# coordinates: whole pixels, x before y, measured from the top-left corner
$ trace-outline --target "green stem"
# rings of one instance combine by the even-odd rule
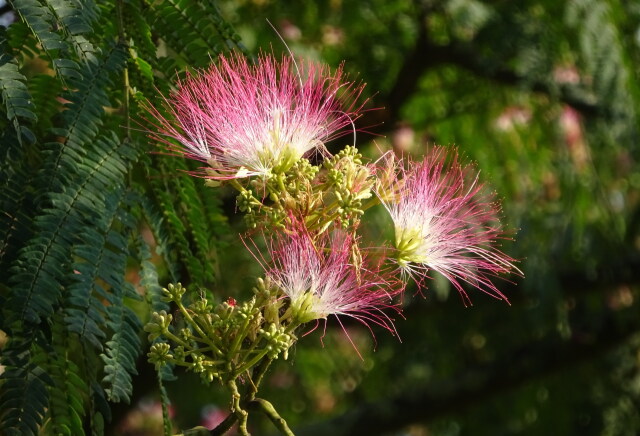
[[[232,412],[237,416],[238,422],[238,430],[242,436],[250,436],[250,435],[247,429],[248,412],[243,409],[240,403],[241,397],[234,379],[228,380],[227,385],[232,395]]]
[[[246,407],[251,406],[251,404],[255,399],[259,386],[271,363],[274,359],[268,358],[256,365],[252,378],[252,386],[245,394],[241,404],[246,404]],[[209,436],[222,436],[239,420],[239,416],[235,412],[228,415],[223,422],[209,432]],[[233,387],[236,383],[228,383],[229,388],[232,390],[232,397],[233,395]],[[233,403],[234,399],[232,399],[232,407],[236,407],[236,403]],[[264,409],[260,405],[260,410],[264,411]],[[235,390],[237,393],[237,385]]]
[[[249,348],[245,350],[241,350],[242,352],[242,356],[237,360],[240,362],[244,362],[254,351],[257,347],[259,342],[261,341],[257,340],[256,340],[252,342],[250,347]],[[240,374],[240,373],[241,372],[237,373]]]
[[[210,351],[214,351],[216,350],[212,349],[210,345],[208,340],[199,337],[193,336],[190,339],[196,342],[207,345],[206,347],[199,348],[195,351],[202,351],[200,352]]]
[[[130,100],[129,98],[130,88],[128,68],[126,65],[123,72],[123,78],[124,94],[123,109],[126,127],[126,135],[127,139],[131,140],[131,122],[129,114],[130,108]],[[119,42],[125,44],[127,40],[125,29],[123,11],[123,1],[119,0],[116,4],[116,13],[118,21],[118,26]]]
[[[199,324],[194,320],[184,306],[181,301],[176,301],[176,304],[186,320],[202,338],[204,343],[208,344],[214,351],[219,352],[219,348],[211,341],[210,336],[206,334],[201,328]]]
[[[361,209],[362,211],[366,211],[368,209],[381,203],[380,199],[376,195],[372,195],[368,200],[367,202],[361,205]]]
[[[244,189],[244,187],[239,183],[237,179],[230,179],[229,182],[237,191],[242,192]]]
[[[288,334],[290,334],[302,324],[298,322],[293,320],[289,323],[285,329],[285,333]]]
[[[166,330],[163,334],[166,338],[171,340],[176,343],[186,348],[191,348],[189,344],[182,339],[172,333],[168,330]]]
[[[221,346],[220,341],[215,339],[220,339],[220,336],[213,328],[204,317],[196,317],[194,320],[198,327],[200,327],[200,331],[205,333],[200,337],[202,338],[199,342],[205,343],[212,347],[212,351],[220,353]]]
[[[257,394],[258,388],[265,374],[273,360],[272,358],[268,358],[268,359],[261,361],[255,368],[254,372],[252,376],[252,390],[248,391],[245,397],[245,401],[250,401],[254,399],[256,394]]]
[[[314,224],[307,219],[305,221],[307,225],[309,230],[315,230],[320,229],[325,230],[327,226],[328,226],[333,222],[340,216],[337,212],[335,212],[329,216],[322,219],[319,218],[317,223],[315,224]]]
[[[288,436],[295,436],[289,427],[287,423],[277,412],[274,407],[269,401],[259,398],[255,398],[246,406],[260,411],[264,413],[272,422],[275,426],[283,435]]]
[[[260,351],[255,357],[248,362],[247,362],[234,372],[232,376],[233,379],[237,378],[238,376],[252,367],[260,361],[263,357],[267,355],[269,351],[268,349],[263,349],[265,350]]]
[[[247,330],[252,320],[252,316],[248,315],[240,330],[238,332],[234,340],[227,356],[228,360],[231,360],[236,353],[242,341],[247,335]]]
[[[157,371],[157,377],[158,385],[160,393],[162,410],[163,420],[163,426],[164,436],[170,436],[172,433],[172,425],[171,420],[169,416],[169,412],[168,407],[170,402],[165,388],[163,384],[162,378],[161,371]]]

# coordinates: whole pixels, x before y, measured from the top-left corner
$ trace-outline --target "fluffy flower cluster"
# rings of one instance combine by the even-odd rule
[[[367,325],[370,321],[392,332],[396,331],[390,318],[383,309],[398,309],[393,300],[394,295],[401,290],[391,285],[390,278],[383,275],[378,267],[372,266],[367,258],[362,259],[355,251],[356,243],[350,235],[337,229],[331,236],[326,234],[315,240],[306,232],[302,230],[278,238],[270,249],[273,262],[271,266],[264,265],[267,277],[290,299],[292,314],[301,323],[339,315],[349,316]]]
[[[163,112],[148,106],[156,130],[149,135],[169,146],[171,151],[208,164],[201,176],[222,181],[257,176],[263,180],[263,197],[250,191],[258,184],[234,185],[240,187],[245,209],[283,215],[302,192],[297,186],[305,186],[304,194],[315,200],[303,212],[323,225],[305,228],[305,216],[295,218],[302,221],[272,239],[269,262],[259,255],[267,277],[289,301],[289,317],[298,324],[340,315],[351,317],[367,325],[376,324],[394,333],[393,321],[384,310],[398,310],[394,299],[403,289],[402,279],[411,277],[421,286],[432,269],[446,277],[460,293],[465,303],[469,302],[464,285],[469,285],[500,299],[507,299],[491,281],[495,277],[518,271],[512,259],[497,249],[496,242],[504,237],[498,221],[498,208],[485,191],[472,167],[460,164],[456,153],[441,147],[434,147],[421,162],[403,161],[387,156],[385,166],[376,171],[361,163],[358,152],[342,154],[339,166],[330,158],[322,168],[306,163],[295,171],[294,165],[312,152],[327,154],[324,142],[353,130],[352,123],[363,107],[354,104],[363,87],[344,81],[342,69],[330,74],[326,67],[312,63],[296,63],[287,57],[277,61],[272,55],[261,55],[254,65],[239,54],[221,58],[207,70],[185,79],[166,100]],[[375,265],[362,258],[356,234],[360,215],[376,201],[369,201],[369,186],[374,186],[378,198],[392,217],[395,233],[394,250]],[[358,211],[341,222],[347,231],[332,230],[331,221],[338,221],[351,205]],[[301,174],[307,175],[304,181],[294,179]]]
[[[341,68],[331,74],[326,66],[310,62],[296,62],[286,57],[279,60],[270,55],[261,55],[254,65],[239,53],[228,58],[223,56],[207,70],[190,76],[178,83],[176,90],[167,98],[162,112],[151,105],[147,106],[155,127],[150,137],[166,144],[170,151],[209,164],[200,175],[214,179],[242,178],[255,175],[267,176],[273,172],[284,172],[302,157],[314,152],[325,152],[324,143],[349,132],[362,107],[353,106],[363,87],[345,81]]]
[[[499,299],[507,300],[490,279],[517,269],[511,258],[496,248],[496,241],[504,235],[499,226],[497,203],[492,202],[471,166],[462,166],[455,151],[450,155],[444,147],[434,147],[421,162],[410,162],[407,170],[401,167],[402,163],[391,157],[386,159],[394,174],[389,194],[380,196],[381,200],[392,218],[395,232],[395,260],[404,273],[413,277],[419,282],[426,278],[429,270],[434,270],[446,277],[460,293],[465,302],[471,302],[461,283],[465,282]]]

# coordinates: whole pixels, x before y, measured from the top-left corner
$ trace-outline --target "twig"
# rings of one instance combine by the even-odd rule
[[[259,398],[255,398],[246,406],[252,409],[258,410],[265,414],[272,422],[277,429],[285,436],[295,436],[289,427],[287,423],[277,412],[274,407],[269,401]]]

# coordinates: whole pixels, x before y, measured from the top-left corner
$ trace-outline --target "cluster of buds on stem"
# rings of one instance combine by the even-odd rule
[[[287,302],[278,297],[278,290],[263,280],[259,280],[251,299],[241,304],[231,300],[217,304],[213,304],[202,296],[185,306],[185,289],[180,283],[168,286],[163,291],[165,301],[175,304],[177,311],[176,317],[163,311],[153,313],[151,321],[144,327],[152,344],[148,359],[159,368],[167,364],[181,366],[201,375],[202,379],[208,382],[215,380],[226,383],[250,372],[256,365],[264,360],[273,360],[282,354],[286,360],[289,348],[295,343],[296,337],[293,332],[297,326],[294,319],[280,319],[280,313]]]

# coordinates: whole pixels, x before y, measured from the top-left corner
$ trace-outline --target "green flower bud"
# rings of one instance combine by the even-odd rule
[[[147,355],[149,359],[149,362],[154,364],[157,370],[164,365],[168,363],[171,358],[173,357],[170,353],[170,346],[168,343],[161,342],[151,345],[150,351]]]
[[[169,327],[173,318],[171,314],[167,314],[165,310],[158,312],[154,312],[152,315],[151,320],[146,326],[145,324],[144,330],[149,333],[149,340],[152,341],[156,339],[169,331]]]
[[[190,305],[190,309],[197,314],[202,315],[207,314],[211,311],[212,307],[206,298],[202,298],[200,299],[195,301]]]
[[[264,350],[268,350],[268,354],[270,358],[275,358],[279,354],[289,348],[292,341],[292,337],[286,333],[284,327],[273,324],[269,324],[268,328],[259,330],[260,335],[267,343]]]
[[[193,335],[190,329],[186,328],[182,328],[179,333],[179,335],[185,342],[189,342],[193,336]]]
[[[188,368],[194,372],[197,373],[201,373],[205,371],[205,358],[203,355],[197,354],[199,355],[194,355],[192,356],[193,362],[189,364]]]
[[[215,379],[220,379],[220,374],[217,370],[216,372],[212,367],[206,367],[204,371],[201,374],[201,378],[205,381],[210,383]]]
[[[253,195],[252,191],[244,189],[240,192],[236,198],[236,200],[238,207],[241,212],[250,213],[252,212],[253,208],[256,204],[260,204],[256,198]]]
[[[214,310],[215,313],[220,319],[222,321],[228,320],[231,316],[235,309],[235,305],[234,307],[226,302],[222,302],[224,303],[218,304]]]
[[[185,348],[181,346],[177,346],[174,350],[174,358],[177,362],[181,363],[185,363],[185,362],[187,355],[184,349]]]
[[[181,300],[187,289],[183,288],[180,282],[176,284],[169,284],[167,288],[163,288],[163,300],[168,301],[172,301],[177,302]]]

